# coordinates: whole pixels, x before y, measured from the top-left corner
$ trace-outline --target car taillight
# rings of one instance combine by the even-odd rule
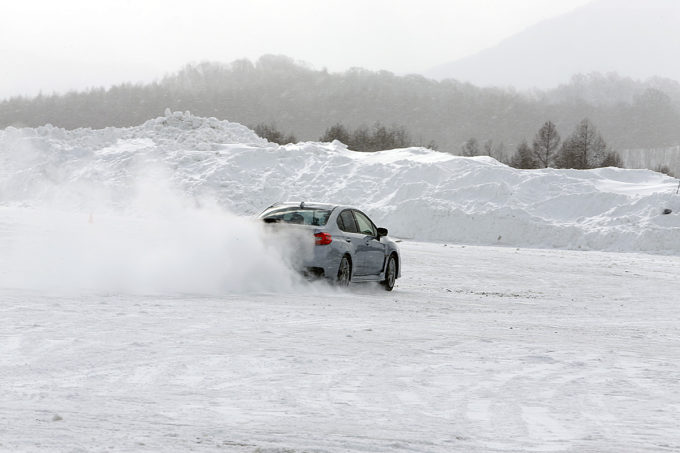
[[[315,245],[327,245],[331,243],[332,241],[332,237],[329,233],[321,232],[319,233],[314,234],[315,240]]]

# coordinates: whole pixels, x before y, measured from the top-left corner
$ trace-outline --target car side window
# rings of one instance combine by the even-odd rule
[[[344,223],[341,216],[339,214],[336,221],[337,225],[341,231],[345,231],[345,228]]]
[[[358,229],[351,211],[349,210],[343,210],[338,217],[338,226],[342,231],[352,233],[357,233]]]
[[[359,232],[368,235],[376,237],[377,235],[377,230],[373,224],[370,220],[366,215],[359,211],[354,211],[354,215],[357,223]]]

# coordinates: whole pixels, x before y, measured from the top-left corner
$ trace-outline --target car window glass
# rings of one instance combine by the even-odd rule
[[[345,210],[340,213],[338,220],[338,225],[341,230],[347,232],[354,233],[358,232],[352,212],[349,210]]]
[[[269,210],[260,216],[266,222],[280,222],[296,224],[323,226],[326,224],[331,211],[329,210],[309,208],[287,207]]]
[[[358,227],[360,233],[368,235],[377,236],[377,232],[374,226],[367,216],[362,213],[358,211],[354,211],[355,216]]]
[[[337,224],[340,229],[340,230],[345,231],[345,227],[344,223],[342,219],[342,216],[339,215],[336,220]]]

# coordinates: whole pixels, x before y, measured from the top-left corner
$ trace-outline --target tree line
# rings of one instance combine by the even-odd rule
[[[610,148],[593,123],[587,118],[580,121],[571,134],[563,142],[555,124],[551,121],[546,121],[536,133],[531,144],[524,140],[518,145],[514,153],[509,157],[505,152],[505,147],[502,142],[497,146],[490,140],[485,141],[481,147],[477,138],[471,137],[460,148],[460,155],[468,157],[487,155],[513,167],[523,169],[554,168],[587,169],[612,166],[623,167],[623,163],[618,153]],[[415,143],[404,126],[387,127],[377,122],[371,129],[365,126],[352,130],[339,123],[326,129],[325,133],[317,139],[321,142],[340,141],[354,151],[370,152],[415,146],[422,146],[436,150],[436,144],[432,143],[425,145]],[[271,142],[282,144],[295,143],[297,140],[293,134],[285,134],[279,131],[274,124],[258,124],[252,129],[260,136]],[[670,174],[670,169],[660,167],[655,170]]]
[[[420,146],[435,150],[437,149],[436,144],[432,141],[426,144],[415,142],[404,126],[393,125],[389,127],[377,122],[372,127],[362,126],[352,130],[341,123],[337,123],[329,128],[317,140],[321,142],[331,142],[338,140],[354,151],[371,152],[416,146]],[[261,123],[251,128],[259,136],[271,142],[283,145],[297,142],[296,136],[291,133],[286,134],[278,130],[275,124],[265,124]]]
[[[514,149],[533,133],[535,126],[550,117],[557,126],[576,124],[584,117],[590,118],[617,149],[670,147],[680,143],[680,84],[666,80],[639,82],[612,76],[581,77],[556,90],[526,94],[507,89],[482,88],[452,80],[437,81],[414,75],[398,76],[386,71],[377,72],[356,68],[340,73],[312,69],[287,57],[265,56],[256,61],[240,60],[227,64],[209,62],[187,65],[175,73],[149,84],[120,84],[107,89],[97,88],[60,94],[42,94],[32,97],[16,97],[0,101],[0,128],[8,126],[36,126],[48,123],[69,129],[83,127],[134,126],[159,115],[168,107],[174,110],[188,110],[200,116],[215,117],[245,124],[277,124],[282,130],[293,131],[296,139],[315,140],[322,136],[331,125],[342,124],[350,133],[359,136],[376,133],[367,125],[384,124],[407,125],[413,143],[424,144],[435,143],[441,151],[456,153],[469,137],[485,137],[493,143],[505,142],[509,149]],[[593,99],[588,96],[601,92],[601,85],[608,88],[607,97]],[[559,129],[565,135],[570,131]]]
[[[469,138],[461,148],[461,155],[467,156],[488,155],[515,168],[528,169],[546,168],[551,167],[556,168],[587,169],[611,166],[622,167],[623,163],[618,153],[610,148],[593,123],[587,118],[580,121],[571,134],[563,142],[555,124],[551,121],[546,121],[535,135],[530,145],[526,139],[518,145],[513,155],[509,157],[503,152],[505,146],[494,147],[491,141],[485,142],[484,151],[480,149],[476,138]]]

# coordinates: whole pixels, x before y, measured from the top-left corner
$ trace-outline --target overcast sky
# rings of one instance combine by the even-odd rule
[[[374,70],[385,69],[399,74],[424,72],[434,66],[476,53],[542,20],[559,15],[586,4],[589,0],[174,0],[21,0],[0,3],[0,98],[21,94],[33,94],[109,85],[126,81],[151,81],[176,70],[186,63],[208,60],[228,62],[241,58],[255,59],[264,54],[282,54],[308,63],[315,68],[342,71],[354,66]]]

